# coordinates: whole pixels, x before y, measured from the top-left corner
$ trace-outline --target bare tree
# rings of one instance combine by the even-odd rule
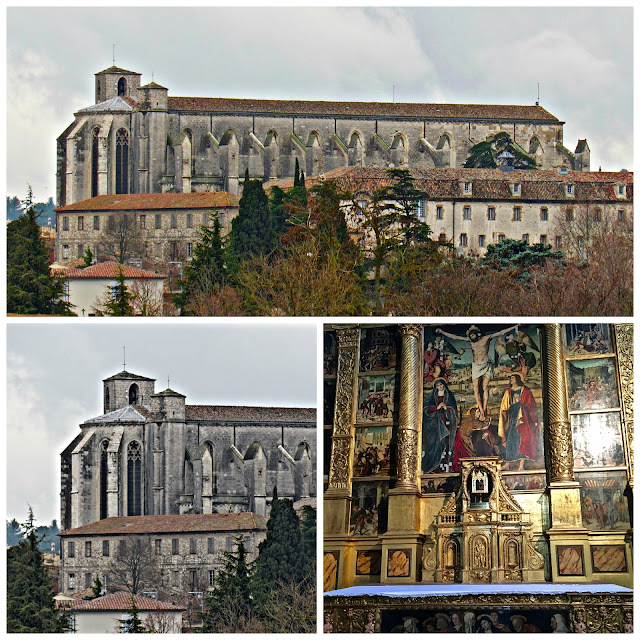
[[[271,633],[315,633],[317,612],[316,603],[316,591],[312,579],[299,583],[292,580],[287,582],[280,582],[273,585],[268,594],[266,604],[263,608],[263,619],[266,627],[265,631]]]
[[[181,622],[177,621],[175,617],[175,612],[167,611],[157,611],[149,613],[144,622],[145,626],[148,633],[156,633],[160,634],[175,633],[181,633],[182,626]]]
[[[164,305],[162,290],[158,291],[156,279],[145,279],[143,280],[135,280],[130,289],[134,297],[133,301],[133,305],[136,315],[143,316],[159,316],[163,315],[163,303]]]
[[[109,217],[106,228],[100,237],[100,241],[103,251],[115,256],[118,261],[123,264],[129,259],[135,257],[143,257],[145,253],[145,247],[143,234],[138,224],[135,214],[122,211],[112,213]]]
[[[124,587],[132,594],[137,594],[142,588],[155,586],[159,583],[160,577],[155,557],[152,553],[151,539],[143,536],[132,536],[120,540],[117,551],[110,563],[108,569],[109,583]]]

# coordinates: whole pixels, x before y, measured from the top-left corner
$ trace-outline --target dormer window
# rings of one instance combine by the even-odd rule
[[[512,186],[512,191],[513,195],[515,195],[519,196],[520,194],[520,187],[521,187],[520,183],[513,183]]]
[[[624,184],[621,184],[617,185],[617,196],[621,198],[625,197],[626,195],[626,187]]]
[[[471,194],[472,190],[472,183],[470,182],[465,182],[464,185],[464,193],[467,194]]]
[[[567,184],[566,187],[566,195],[569,196],[573,197],[574,195],[574,185],[572,184]]]

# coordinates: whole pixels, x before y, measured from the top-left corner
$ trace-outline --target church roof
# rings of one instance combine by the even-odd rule
[[[99,263],[80,269],[69,270],[63,274],[65,278],[70,279],[81,278],[113,279],[118,277],[121,270],[124,278],[157,279],[163,279],[167,277],[151,271],[139,269],[128,265],[121,265],[113,261],[108,261]]]
[[[153,394],[153,396],[162,396],[181,397],[186,398],[186,396],[169,388],[167,388],[167,389],[157,393]]]
[[[561,124],[558,119],[541,106],[420,103],[356,102],[291,100],[272,100],[241,98],[168,97],[168,110],[179,111],[201,111],[218,113],[249,114],[284,114],[293,116],[358,117],[423,118],[433,120],[504,120],[551,122]]]
[[[90,600],[78,602],[71,608],[75,611],[128,611],[131,607],[131,602],[132,594],[126,591],[121,591]],[[135,606],[141,611],[184,611],[186,607],[138,595],[134,595]]]
[[[266,517],[250,512],[237,513],[192,514],[174,515],[121,516],[108,518],[75,528],[60,532],[59,536],[82,535],[155,534],[168,533],[215,532],[266,529]]]
[[[156,89],[169,90],[165,87],[157,83],[152,81],[152,82],[145,84],[138,88],[142,89],[144,88],[151,89]]]
[[[239,207],[240,196],[221,191],[219,192],[168,193],[142,194],[117,194],[101,195],[54,209],[58,212],[87,211],[127,211],[169,209],[209,209],[221,207]]]
[[[108,74],[117,73],[135,75],[141,75],[140,73],[127,70],[114,65],[95,74],[96,75]]]
[[[143,376],[136,374],[124,370],[120,372],[103,380],[103,382],[121,379],[125,379],[129,380],[134,379],[134,380],[155,381],[156,379]]]
[[[264,407],[230,406],[186,405],[186,420],[197,421],[242,422],[268,422],[289,423],[293,422],[304,423],[316,423],[316,410],[311,408],[286,408]]]
[[[104,423],[123,422],[127,423],[134,422],[146,422],[147,418],[150,417],[151,413],[146,407],[138,405],[129,405],[85,421],[83,424],[96,423]]]
[[[107,100],[85,108],[80,109],[77,113],[88,112],[119,111],[125,111],[130,112],[134,110],[132,105],[121,96],[117,96]]]

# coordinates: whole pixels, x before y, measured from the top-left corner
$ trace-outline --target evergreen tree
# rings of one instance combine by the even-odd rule
[[[550,245],[542,243],[530,244],[525,240],[505,239],[498,243],[488,245],[486,252],[480,261],[480,266],[501,271],[508,271],[518,281],[529,281],[532,267],[545,265],[550,260],[564,262],[564,253],[553,251]]]
[[[275,238],[269,207],[269,202],[260,180],[249,180],[247,171],[244,184],[243,193],[239,203],[239,212],[232,222],[232,227],[229,238],[228,264],[233,273],[242,262],[252,257],[268,254],[274,248]]]
[[[91,266],[94,257],[92,252],[90,248],[88,246],[84,254],[83,258],[84,262],[83,267],[87,267]]]
[[[302,510],[301,527],[301,536],[304,560],[306,566],[305,571],[311,575],[315,574],[316,556],[316,542],[317,528],[316,509],[309,505],[305,505]]]
[[[98,575],[96,575],[93,583],[91,588],[92,590],[93,597],[94,599],[99,597],[102,595],[103,585]]]
[[[40,228],[37,222],[37,213],[31,205],[22,216],[7,225],[7,309],[8,313],[27,314],[52,314],[71,315],[70,304],[60,299],[64,292],[64,279],[51,277],[46,247],[40,235]]]
[[[174,302],[184,316],[188,314],[186,310],[194,295],[213,291],[217,285],[225,285],[224,245],[221,236],[221,226],[217,212],[211,216],[213,220],[213,228],[201,226],[199,241],[194,247],[193,258],[185,268],[181,294],[174,295]]]
[[[118,276],[116,278],[116,284],[108,287],[107,301],[103,304],[103,311],[105,315],[112,316],[135,316],[133,307],[131,303],[135,296],[127,288],[123,271],[119,264]]]
[[[464,165],[465,168],[497,168],[499,164],[498,160],[498,156],[505,151],[512,155],[512,159],[508,164],[517,169],[538,169],[535,159],[524,152],[520,146],[513,142],[512,138],[505,132],[500,132],[487,140],[474,145],[469,151],[469,155]]]
[[[19,544],[24,538],[20,525],[15,518],[10,521],[7,521],[6,528],[6,542],[8,546],[13,546]]]
[[[223,552],[223,567],[216,573],[214,588],[207,599],[202,631],[205,633],[220,632],[225,629],[241,631],[249,626],[254,613],[254,607],[250,584],[251,570],[247,560],[247,553],[242,536],[237,536],[235,552]]]
[[[23,525],[25,537],[18,545],[10,547],[7,552],[7,631],[11,633],[61,633],[67,630],[69,625],[68,617],[56,610],[48,570],[43,565],[43,553],[39,551],[33,512],[30,507],[28,521]]]
[[[21,202],[17,196],[10,197],[6,195],[7,207],[7,220],[14,220],[23,214],[23,210]]]
[[[128,617],[120,621],[120,629],[121,633],[146,633],[146,629],[139,616],[139,610],[135,601],[135,596],[131,593],[131,606],[127,611]]]

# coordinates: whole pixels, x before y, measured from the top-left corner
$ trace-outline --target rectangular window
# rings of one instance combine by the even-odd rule
[[[548,221],[548,208],[544,207],[541,208],[540,217],[541,221]]]
[[[85,588],[91,588],[92,584],[92,574],[90,573],[85,573]]]
[[[155,539],[155,555],[161,555],[162,551],[162,540],[160,539]]]
[[[573,210],[571,209],[567,209],[566,214],[566,221],[569,222],[573,221]]]
[[[544,235],[544,234],[540,236],[540,243],[546,245],[547,243],[547,235]]]
[[[501,242],[505,240],[505,234],[498,234],[498,242]]]
[[[465,206],[463,209],[463,220],[470,220],[471,218],[471,207],[469,206]]]
[[[178,246],[176,241],[170,243],[170,260],[175,261],[177,261],[178,255]]]
[[[245,535],[244,538],[244,543],[245,549],[248,553],[251,552],[251,538],[249,535]]]
[[[162,243],[156,243],[155,246],[154,251],[156,259],[157,258],[161,258],[162,256]]]
[[[161,221],[162,222],[160,214],[156,214],[155,217],[155,229],[161,229],[162,227]]]
[[[208,541],[208,552],[209,554],[213,554],[215,552],[215,548],[214,539],[215,538],[209,537],[207,543]]]
[[[466,247],[467,245],[467,235],[466,233],[462,233],[461,235],[460,233],[460,247]]]
[[[84,245],[82,244],[78,244],[77,247],[77,256],[78,258],[82,258],[84,255]]]
[[[229,536],[230,537],[226,537],[226,551],[231,552],[233,551],[233,538]]]
[[[102,555],[105,556],[109,556],[110,554],[110,544],[109,540],[104,540],[102,544]]]
[[[479,235],[478,238],[478,246],[481,248],[485,247],[485,235]]]
[[[178,555],[179,553],[179,539],[172,539],[172,555]]]
[[[119,540],[118,551],[118,555],[122,556],[126,555],[126,540],[122,539],[123,540]]]
[[[467,193],[471,192],[471,183],[469,182],[465,182],[464,185],[464,192]]]
[[[195,590],[197,586],[197,570],[193,569],[189,571],[189,584],[192,590]]]
[[[173,571],[173,585],[174,587],[178,587],[179,585],[179,571]]]
[[[71,591],[75,590],[75,574],[73,573],[69,573],[68,576],[68,580],[69,588]]]
[[[145,214],[141,214],[140,217],[140,228],[142,229],[146,229],[146,216]]]
[[[187,242],[187,257],[190,258],[193,256],[193,243],[189,242]]]
[[[95,230],[99,230],[100,228],[100,218],[98,215],[94,215],[96,216],[93,216],[93,229]]]
[[[529,241],[529,234],[523,234],[522,238],[528,245]]]
[[[438,220],[442,220],[443,218],[443,206],[440,206],[440,205],[436,207],[436,219]]]
[[[210,587],[214,587],[215,585],[215,574],[214,570],[209,570],[208,573],[208,583]]]
[[[189,545],[190,543],[190,554],[196,554],[197,552],[197,542],[196,538],[190,538]]]
[[[573,195],[573,186],[572,184],[568,184],[566,188],[567,188],[567,195]]]
[[[555,245],[556,249],[561,249],[562,247],[562,240],[561,236],[556,236],[555,239]]]
[[[417,211],[416,209],[417,216],[420,221],[425,222],[426,220],[426,201],[424,198],[420,198],[417,204]]]
[[[84,216],[79,216],[77,220],[77,225],[78,231],[84,231]]]
[[[113,215],[109,215],[108,217],[107,228],[111,230],[114,229],[115,225],[115,218]]]
[[[187,228],[193,228],[193,214],[189,213],[188,215],[187,213],[187,219],[186,224]]]
[[[69,218],[66,216],[64,216],[63,219],[63,231],[69,231]]]
[[[75,543],[73,542],[69,542],[68,545],[67,557],[71,558],[75,557]]]
[[[63,259],[68,259],[69,257],[69,245],[65,245],[67,244],[63,245]]]
[[[513,220],[516,221],[521,221],[521,208],[519,207],[514,207],[513,216]]]
[[[520,183],[514,183],[513,186],[513,191],[514,195],[519,195],[520,193]]]
[[[202,218],[202,226],[207,227],[209,226],[209,213],[203,213]]]
[[[618,195],[623,196],[625,192],[625,188],[624,185],[619,185],[618,188]]]
[[[171,214],[171,227],[172,229],[176,229],[177,227],[177,214]]]
[[[625,214],[624,210],[618,210],[618,220],[620,221],[624,220],[625,216]]]
[[[85,557],[89,558],[90,557],[92,556],[92,546],[90,541],[86,541],[85,544]]]
[[[487,218],[492,221],[495,220],[495,207],[488,207]]]

